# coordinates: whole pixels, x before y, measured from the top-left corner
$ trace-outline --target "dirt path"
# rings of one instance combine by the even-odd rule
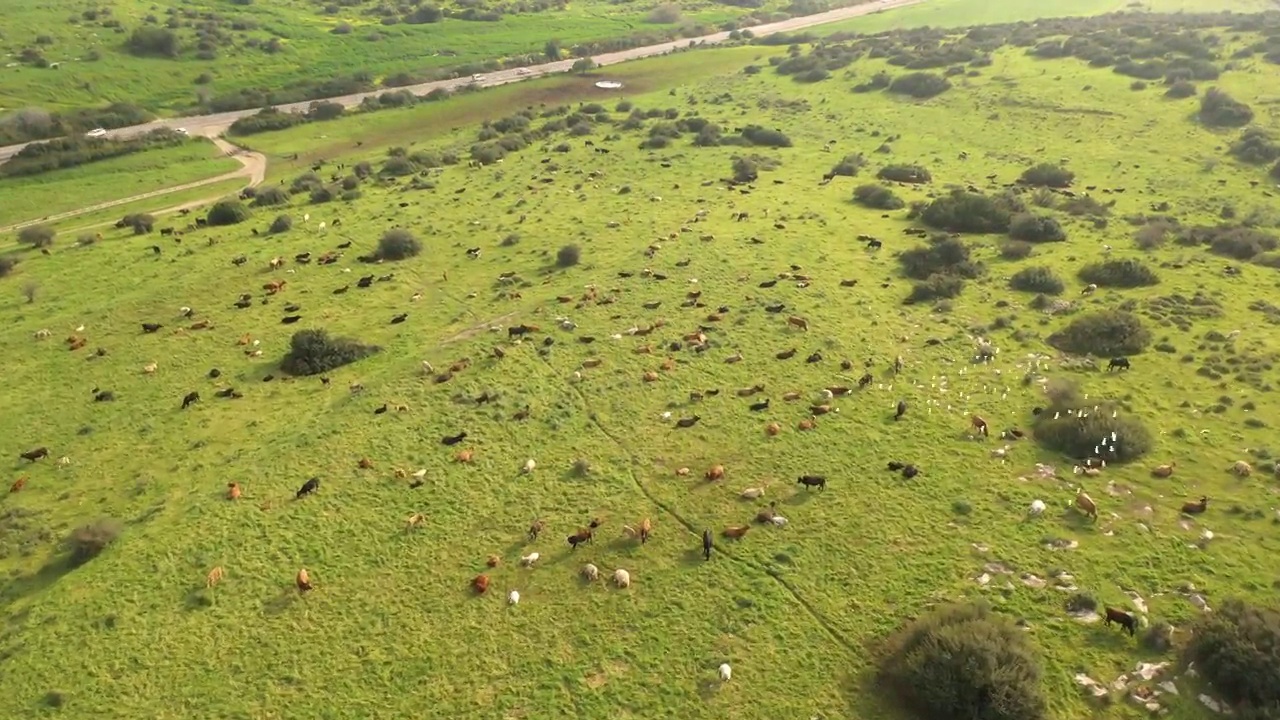
[[[248,178],[247,186],[252,187],[261,184],[265,178],[267,161],[264,155],[246,150],[217,137],[210,139],[224,154],[232,157],[243,166],[235,171],[197,181],[169,187],[48,216],[37,219],[0,227],[0,233],[6,233],[36,224],[61,221],[73,217],[183,191],[244,177]],[[208,203],[211,197],[150,213],[154,215],[167,214]]]

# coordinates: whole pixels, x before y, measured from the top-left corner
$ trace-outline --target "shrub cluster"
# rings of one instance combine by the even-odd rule
[[[1245,130],[1237,141],[1230,146],[1230,154],[1244,163],[1263,165],[1280,159],[1280,147],[1268,132],[1260,128],[1252,127]]]
[[[1135,258],[1103,261],[1089,264],[1080,269],[1077,276],[1084,282],[1103,287],[1131,288],[1156,285],[1160,282],[1157,273]]]
[[[250,215],[249,209],[239,199],[223,199],[211,206],[207,214],[207,223],[211,226],[224,226],[237,224],[248,219]]]
[[[866,82],[855,85],[852,89],[854,93],[865,93],[877,90],[881,90],[889,87],[892,82],[892,78],[888,73],[881,71],[876,74]]]
[[[22,109],[0,118],[0,146],[67,136],[75,136],[98,127],[109,129],[142,124],[154,119],[154,115],[139,107],[125,103],[114,103],[102,108],[85,108],[53,113],[33,108]]]
[[[1074,173],[1060,166],[1049,163],[1041,163],[1024,171],[1018,181],[1027,185],[1040,187],[1063,188],[1069,187],[1075,178]]]
[[[1049,336],[1046,341],[1052,346],[1067,353],[1100,357],[1128,356],[1142,352],[1151,343],[1151,334],[1138,316],[1128,312],[1116,310],[1108,310],[1077,317],[1063,329]]]
[[[352,363],[379,352],[382,348],[362,344],[352,339],[331,337],[325,330],[309,329],[296,332],[291,338],[290,349],[281,362],[281,370],[296,376],[306,376],[318,374]]]
[[[52,245],[56,236],[56,230],[50,226],[42,225],[37,224],[25,227],[19,230],[17,234],[17,239],[19,243],[36,248],[45,248]]]
[[[1263,720],[1280,716],[1280,613],[1277,609],[1252,606],[1238,600],[1227,600],[1214,612],[1199,615],[1191,628],[1190,639],[1184,649],[1184,660],[1195,664],[1201,674],[1221,697],[1233,705],[1237,716],[1244,720]]]
[[[930,611],[886,639],[877,670],[878,685],[888,690],[902,707],[912,715],[933,720],[1040,720],[1046,716],[1046,703],[1042,694],[1040,665],[1029,638],[1009,620],[996,614],[986,605],[952,605]]]
[[[79,566],[95,558],[117,539],[123,530],[123,525],[117,520],[105,518],[79,527],[72,531],[66,542],[70,554],[69,559],[72,566]]]
[[[958,239],[942,236],[931,238],[928,244],[907,250],[899,255],[898,259],[904,274],[908,277],[918,280],[925,280],[935,274],[948,274],[968,278],[977,278],[984,272],[984,267],[970,260],[970,249]]]
[[[18,262],[16,258],[9,256],[0,256],[0,279],[10,274],[16,266]]]
[[[233,136],[245,136],[259,133],[286,129],[309,121],[308,116],[301,113],[287,112],[282,111],[275,107],[268,106],[253,115],[237,119],[228,129],[228,133]]]
[[[392,261],[402,260],[416,256],[421,252],[422,247],[420,242],[410,231],[399,228],[394,228],[387,231],[380,237],[375,255],[378,259]]]
[[[1000,256],[1007,260],[1020,260],[1030,256],[1034,250],[1033,246],[1027,242],[1019,240],[1008,239],[1002,242],[999,247]]]
[[[1011,288],[1018,291],[1039,293],[1046,295],[1060,295],[1064,290],[1066,284],[1047,267],[1028,267],[1014,274],[1010,279],[1009,284]]]
[[[578,264],[580,260],[581,251],[578,245],[570,244],[562,247],[558,250],[556,258],[556,265],[561,268],[567,268]]]
[[[828,175],[835,176],[855,177],[867,163],[865,157],[860,153],[847,155],[834,165]]]
[[[904,201],[895,194],[891,189],[879,184],[871,183],[858,186],[853,193],[853,201],[867,208],[886,210],[896,210],[905,207]]]
[[[920,214],[920,219],[931,227],[952,232],[975,233],[1004,233],[1010,229],[1011,215],[1010,211],[994,199],[984,195],[960,190],[955,190],[948,195],[937,198],[928,204]]]
[[[894,78],[887,87],[888,92],[906,95],[919,99],[926,99],[939,95],[952,87],[951,83],[942,76],[936,74],[924,72],[913,72]]]
[[[880,169],[877,174],[878,179],[889,181],[918,184],[931,182],[932,177],[929,171],[925,168],[913,165],[889,165]]]
[[[11,177],[28,176],[59,169],[63,169],[153,149],[177,146],[187,141],[186,137],[172,130],[158,129],[141,136],[125,139],[101,138],[88,138],[77,135],[27,145],[9,160],[0,166],[0,174]]]
[[[292,227],[292,220],[290,216],[282,214],[275,218],[269,227],[269,232],[273,234],[279,234],[289,231]]]
[[[1201,99],[1199,114],[1200,121],[1209,127],[1244,127],[1254,120],[1254,113],[1248,105],[1236,100],[1226,93],[1218,88],[1214,87],[1207,90]]]
[[[1147,453],[1152,447],[1152,435],[1139,418],[1122,412],[1113,402],[1091,398],[1087,402],[1074,382],[1055,379],[1046,388],[1049,406],[1037,416],[1033,426],[1033,433],[1037,442],[1048,448],[1074,458],[1102,457],[1110,462],[1129,462]],[[1098,406],[1098,410],[1080,414],[1080,408]],[[1105,447],[1099,445],[1099,439],[1105,437],[1110,440]]]
[[[252,203],[254,207],[275,206],[287,204],[290,200],[290,191],[278,185],[269,185],[258,190],[255,194]]]
[[[1012,217],[1009,226],[1009,234],[1012,238],[1028,242],[1052,242],[1065,241],[1067,237],[1065,231],[1057,219],[1048,215],[1038,215],[1031,213],[1021,213]]]

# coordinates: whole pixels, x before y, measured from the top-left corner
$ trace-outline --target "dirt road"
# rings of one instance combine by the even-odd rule
[[[927,0],[874,0],[866,3],[813,15],[796,17],[783,21],[754,27],[750,30],[757,36],[794,31],[905,6],[918,4]],[[121,138],[137,135],[159,128],[184,128],[190,133],[213,137],[221,134],[237,119],[258,113],[260,108],[247,110],[154,121],[146,124],[110,130],[107,136]],[[529,67],[508,69],[485,74],[478,80],[465,78],[425,83],[396,89],[423,95],[438,88],[451,89],[475,82],[482,87],[491,87],[570,70],[574,60],[564,60]],[[694,44],[718,44],[728,39],[728,31],[710,35],[594,56],[595,63],[603,66],[660,55]],[[328,98],[324,99],[350,107],[358,106],[366,97],[374,97],[388,90],[382,89],[372,92]],[[305,112],[312,101],[278,106],[281,111]],[[4,161],[22,149],[23,145],[0,147],[0,162]]]
[[[267,163],[266,157],[261,154],[247,151],[219,138],[212,138],[213,143],[225,154],[232,157],[243,165],[237,170],[217,176],[185,184],[174,186],[56,214],[7,226],[0,227],[0,234],[11,232],[35,224],[54,222],[110,208],[239,178],[248,178],[247,186],[256,186],[262,183],[265,178]],[[193,207],[207,203],[208,199],[190,203],[184,207]],[[180,208],[176,207],[167,210],[174,213]]]

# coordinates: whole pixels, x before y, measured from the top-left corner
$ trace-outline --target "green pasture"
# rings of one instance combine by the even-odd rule
[[[451,166],[397,182],[364,181],[360,200],[257,210],[244,225],[186,233],[181,244],[114,231],[88,249],[60,236],[49,257],[30,252],[0,284],[0,351],[7,360],[0,426],[7,478],[30,480],[1,501],[0,716],[139,717],[894,718],[869,681],[877,639],[937,602],[981,597],[1025,623],[1043,661],[1053,719],[1144,717],[1132,702],[1091,706],[1072,679],[1079,671],[1105,682],[1157,656],[1114,629],[1069,619],[1063,602],[1076,592],[1125,608],[1130,590],[1145,598],[1148,619],[1183,626],[1200,613],[1180,591],[1189,582],[1215,606],[1230,597],[1272,599],[1277,545],[1271,455],[1278,317],[1250,309],[1276,282],[1273,270],[1174,244],[1139,252],[1126,219],[1164,202],[1183,224],[1217,224],[1225,206],[1269,229],[1276,223],[1264,167],[1239,165],[1224,152],[1239,131],[1209,131],[1193,120],[1197,99],[1167,100],[1159,83],[1135,92],[1130,79],[1073,59],[1039,61],[1006,47],[989,66],[927,102],[848,90],[888,65],[864,58],[822,82],[801,85],[770,70],[744,75],[751,49],[689,53],[676,90],[657,80],[623,96],[638,107],[708,117],[726,131],[752,123],[784,131],[792,148],[694,147],[688,133],[660,151],[639,149],[651,126],[623,131],[621,111],[587,135],[546,137],[488,167]],[[1001,236],[963,236],[987,273],[946,304],[903,304],[910,287],[894,256],[916,246],[903,210],[881,213],[851,203],[852,190],[889,162],[926,165],[933,183],[892,189],[910,203],[965,184],[993,192],[1039,162],[1062,163],[1076,173],[1075,192],[1113,203],[1104,225],[1055,211],[1070,235],[1017,262],[1000,258]],[[274,157],[312,151],[334,163],[370,159],[377,144],[418,145],[467,153],[479,125],[524,107],[595,100],[564,78],[252,138],[250,144]],[[971,437],[968,416],[981,413],[994,431],[1030,427],[1043,378],[1072,378],[1094,402],[1112,401],[1147,425],[1155,441],[1147,457],[1088,478],[1033,442]],[[1040,264],[1054,269],[1079,313],[1131,306],[1155,336],[1127,373],[1082,370],[1043,340],[1076,317],[1039,312],[1006,284],[1015,271]],[[277,367],[294,331],[313,327],[382,347],[379,354],[318,377],[286,378]],[[1077,270],[1109,255],[1142,260],[1161,276],[1154,287],[1083,294]],[[104,516],[125,523],[119,541],[72,570],[57,545],[73,528]],[[1280,70],[1255,58],[1213,82],[1260,113]],[[369,266],[356,261],[391,227],[409,228],[424,245],[418,258]],[[733,158],[747,153],[779,162],[750,188],[725,186]],[[1174,720],[1206,717],[1194,680],[1178,675],[1181,697],[1164,699]],[[861,175],[820,185],[821,174],[852,152],[869,159]],[[571,552],[564,538],[594,517],[604,521],[593,543]],[[1102,510],[1095,525],[1068,508],[1082,486]],[[783,528],[751,522],[769,500],[790,522]],[[708,325],[709,351],[669,346]],[[829,488],[809,493],[794,483],[798,474],[825,474]],[[622,534],[646,517],[655,531],[644,547]],[[1177,508],[1207,494],[1207,514],[1187,521]],[[294,218],[291,232],[258,236],[280,212]],[[528,341],[510,342],[506,329],[521,322],[541,327]],[[1213,364],[1253,369],[1214,380],[1196,369]],[[335,265],[294,262],[350,244]],[[978,337],[1000,348],[992,363],[973,361]],[[884,469],[892,459],[922,468],[912,481]],[[578,245],[581,263],[557,269],[558,249]],[[797,427],[822,402],[833,406],[808,433]],[[468,358],[446,383],[422,372],[425,359],[440,373]],[[300,597],[292,582],[304,566],[316,589]],[[716,554],[701,560],[702,529],[716,533]],[[53,456],[32,465],[17,454],[41,445]],[[1249,479],[1228,472],[1237,459],[1259,466]],[[296,501],[295,490],[316,475],[320,492]],[[625,591],[606,582],[617,567],[632,574]],[[548,522],[536,542],[524,536],[534,517]],[[600,566],[601,582],[578,577],[584,562]],[[480,572],[493,580],[483,597],[469,588]],[[1173,477],[1154,479],[1151,467],[1176,461]],[[738,542],[720,533],[742,523],[753,528]],[[287,280],[282,293],[264,300],[264,283]],[[1050,508],[1039,520],[1026,517],[1034,498]],[[226,570],[217,588],[203,587],[212,567]],[[83,334],[88,347],[68,352],[64,338]],[[809,319],[808,332],[787,327],[790,313]],[[856,389],[830,401],[820,391],[837,385]],[[245,489],[239,502],[223,499],[229,481]],[[727,468],[721,482],[701,480],[714,464]],[[715,680],[720,662],[733,665],[732,682]],[[1053,465],[1059,478],[1036,476],[1036,462]],[[92,389],[113,391],[115,402],[94,403]],[[766,488],[759,502],[738,498],[750,487]],[[883,249],[868,250],[857,235],[880,237]],[[457,450],[474,449],[473,464],[454,463]],[[448,448],[440,438],[466,431],[466,441]],[[393,276],[359,289],[362,275]],[[648,337],[630,331],[666,322]]]
[[[100,203],[184,184],[233,171],[241,165],[232,158],[225,156],[207,140],[198,139],[176,147],[151,150],[72,168],[22,177],[0,178],[0,227],[95,205]]]

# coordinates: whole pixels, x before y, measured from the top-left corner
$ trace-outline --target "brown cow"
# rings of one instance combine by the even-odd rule
[[[809,325],[807,320],[798,316],[793,315],[788,317],[787,322],[789,326],[795,327],[805,331],[809,330]]]

